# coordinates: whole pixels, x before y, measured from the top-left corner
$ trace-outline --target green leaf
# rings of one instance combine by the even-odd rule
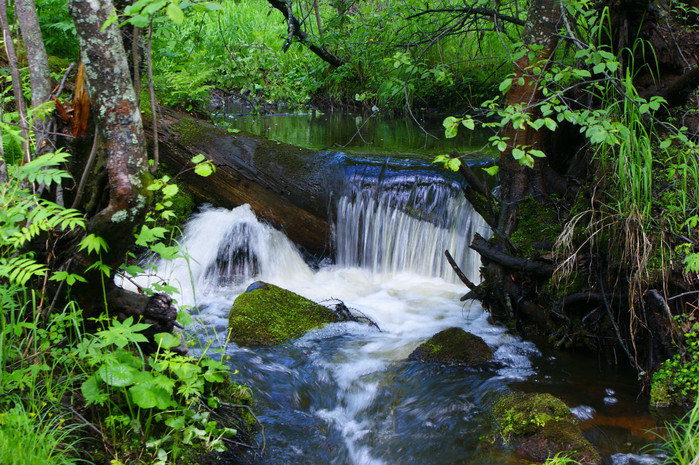
[[[103,24],[101,28],[101,32],[103,32],[111,25],[116,21],[118,20],[118,16],[116,12],[116,10],[112,10],[109,17]]]
[[[179,310],[177,316],[177,321],[185,327],[193,323],[193,319],[189,313],[185,310]]]
[[[443,123],[443,127],[446,129],[455,125],[459,123],[459,119],[453,116],[449,116],[444,119]]]
[[[84,381],[81,386],[81,392],[86,402],[86,405],[96,404],[102,406],[109,398],[106,392],[103,392],[100,387],[100,382],[96,374],[93,374]]]
[[[474,130],[475,128],[475,124],[473,119],[469,118],[462,120],[462,123],[466,128],[470,130]]]
[[[196,165],[194,170],[196,174],[203,177],[207,177],[213,173],[214,172],[213,165],[210,163],[201,163]]]
[[[493,176],[498,174],[499,170],[499,166],[497,165],[493,165],[493,166],[485,168],[482,168],[488,175]]]
[[[177,194],[179,190],[178,186],[175,184],[167,184],[162,190],[164,197],[171,197]]]
[[[177,346],[181,344],[180,338],[173,335],[169,333],[159,333],[154,336],[154,340],[160,348],[169,349]]]
[[[531,156],[541,158],[545,158],[546,156],[544,152],[539,150],[533,149],[528,152]]]
[[[79,246],[79,250],[87,249],[88,254],[95,253],[99,254],[102,251],[108,251],[108,246],[106,242],[103,238],[96,236],[91,233],[80,241]]]
[[[496,146],[497,148],[500,152],[504,152],[506,150],[507,146],[506,142],[501,140],[499,141],[498,141]]]
[[[545,126],[551,131],[555,131],[557,129],[557,125],[556,121],[550,118],[545,118],[544,121]]]
[[[206,160],[206,158],[203,154],[199,154],[193,157],[192,157],[191,161],[193,164],[197,164],[202,162],[202,161]]]
[[[669,139],[666,139],[662,141],[659,146],[662,149],[667,149],[672,143],[673,142]]]
[[[454,171],[458,171],[461,165],[461,160],[457,158],[452,158],[447,162],[447,166],[450,170]]]
[[[169,417],[169,418],[165,420],[165,425],[168,426],[173,429],[178,431],[184,428],[186,419],[184,415],[178,415],[180,416],[173,417]]]
[[[507,78],[500,83],[499,87],[499,91],[502,93],[507,93],[510,89],[512,85],[512,80],[511,78]]]
[[[137,276],[145,273],[144,269],[136,265],[131,265],[126,268],[126,273],[133,277],[133,276]]]
[[[144,28],[148,26],[150,22],[150,20],[148,16],[142,15],[139,14],[134,16],[127,21],[132,24],[135,27]]]
[[[108,361],[101,365],[97,372],[101,379],[108,385],[116,387],[123,387],[128,386],[134,383],[139,373],[134,367],[114,361]]]
[[[147,371],[139,374],[140,375],[137,383],[130,387],[128,392],[133,402],[141,408],[152,408],[156,407],[161,410],[163,410],[175,405],[171,395],[163,389],[159,387],[155,384],[152,376]]]
[[[184,20],[184,14],[180,7],[174,3],[170,3],[166,9],[166,14],[175,24],[180,25]]]
[[[218,11],[223,9],[222,5],[221,5],[217,2],[207,2],[203,4],[205,5],[204,6],[211,11]]]
[[[520,160],[525,156],[525,152],[522,150],[518,148],[514,148],[512,151],[512,155],[514,159],[519,160]]]
[[[533,168],[534,166],[534,160],[530,155],[526,154],[519,161],[521,165],[528,166],[526,167]]]
[[[445,137],[449,139],[450,138],[454,138],[457,134],[458,129],[456,124],[454,125],[446,128],[445,131]]]

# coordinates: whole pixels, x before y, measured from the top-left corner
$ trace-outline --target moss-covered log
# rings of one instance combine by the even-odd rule
[[[325,254],[328,250],[330,227],[328,220],[329,193],[334,182],[338,181],[340,171],[333,155],[251,136],[244,133],[231,133],[225,129],[183,114],[167,111],[159,122],[160,156],[163,163],[172,174],[182,173],[180,178],[187,184],[191,192],[216,206],[231,208],[248,203],[259,217],[285,232],[290,239],[307,251],[317,255]],[[216,165],[216,173],[206,178],[198,177],[191,169],[190,159],[199,153],[203,154]]]

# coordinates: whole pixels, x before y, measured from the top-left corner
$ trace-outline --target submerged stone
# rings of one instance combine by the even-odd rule
[[[250,285],[247,290],[236,299],[229,313],[229,319],[230,339],[240,345],[270,345],[279,344],[301,336],[312,329],[324,326],[325,324],[342,320],[332,310],[294,293],[271,284],[258,281]]]
[[[601,463],[601,457],[595,448],[583,435],[578,420],[563,401],[550,394],[544,393],[513,393],[501,398],[493,407],[493,417],[495,433],[506,444],[511,444],[517,454],[528,460],[543,462],[559,453],[567,454],[571,458],[584,465],[596,465]]]
[[[483,340],[482,338],[467,332],[460,328],[456,327],[452,327],[438,333],[428,340],[419,346],[410,354],[409,359],[425,362],[436,362],[446,364],[464,366],[472,366],[481,365],[493,359],[493,352]]]

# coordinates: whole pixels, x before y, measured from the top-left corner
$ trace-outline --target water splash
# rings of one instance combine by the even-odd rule
[[[282,233],[259,221],[248,204],[231,210],[220,208],[205,208],[190,218],[179,241],[184,256],[172,261],[158,260],[155,264],[158,278],[179,289],[178,303],[182,305],[195,306],[216,297],[230,298],[231,293],[240,292],[240,287],[256,278],[274,282],[287,275],[305,278],[312,276],[312,272],[292,242]],[[151,285],[153,279],[142,278],[136,282],[143,286]]]

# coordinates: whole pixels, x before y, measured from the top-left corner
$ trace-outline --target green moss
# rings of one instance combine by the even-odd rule
[[[328,323],[338,321],[338,317],[329,309],[289,291],[267,283],[257,282],[252,284],[246,292],[240,295],[235,301],[229,315],[230,339],[241,345],[269,345],[282,343],[291,339],[300,337],[308,331],[322,326]]]
[[[152,115],[149,97],[148,93],[147,88],[143,87],[142,86],[140,94],[140,103],[141,115],[144,122],[148,122],[152,121]]]
[[[215,136],[214,132],[216,132],[217,128],[205,127],[204,129],[201,125],[197,124],[197,120],[186,116],[181,116],[177,124],[172,128],[180,134],[180,143],[186,146],[199,146],[208,142]],[[217,129],[221,132],[221,136],[228,136],[227,132],[221,128]]]
[[[493,414],[497,421],[498,432],[505,441],[512,436],[524,436],[536,433],[538,429],[545,427],[550,420],[565,420],[574,421],[574,417],[566,405],[559,399],[549,394],[533,394],[513,393],[500,399],[496,404],[493,410]]]
[[[650,395],[650,400],[652,406],[659,407],[668,407],[678,402],[677,401],[672,394],[673,390],[671,379],[668,377],[659,377],[658,379],[654,379],[651,386]]]
[[[555,242],[562,230],[560,223],[556,219],[558,216],[554,204],[544,205],[531,198],[527,198],[518,206],[517,221],[517,226],[511,237],[512,242],[522,251],[525,256],[533,256],[536,252],[536,248],[532,246],[535,243],[543,243],[547,242],[551,244]]]
[[[70,66],[71,62],[72,61],[54,56],[49,56],[48,59],[49,72],[55,74],[60,74],[64,73],[66,69]]]
[[[415,349],[409,356],[410,359],[426,362],[433,362],[467,366],[476,365],[480,365],[493,359],[493,352],[481,338],[465,331],[460,328],[455,327],[441,331]]]
[[[495,405],[493,413],[496,434],[506,443],[512,442],[517,453],[530,459],[542,462],[560,452],[570,452],[572,458],[584,464],[596,464],[601,462],[600,455],[583,436],[578,421],[561,400],[547,393],[513,393],[501,398]]]

